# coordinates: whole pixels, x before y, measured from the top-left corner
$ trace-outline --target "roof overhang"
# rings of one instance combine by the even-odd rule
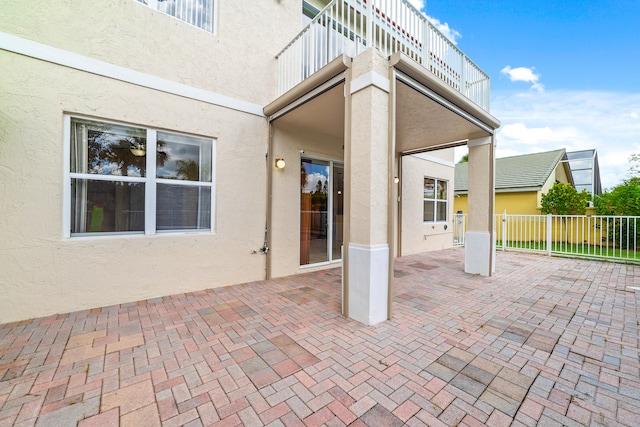
[[[396,147],[398,152],[409,154],[463,145],[469,140],[493,135],[501,122],[457,91],[447,85],[426,69],[407,56],[401,53],[395,53],[390,58],[389,63],[394,69],[396,97]]]

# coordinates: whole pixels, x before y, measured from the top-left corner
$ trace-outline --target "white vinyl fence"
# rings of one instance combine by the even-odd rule
[[[549,255],[618,260],[629,262],[640,262],[640,252],[638,248],[640,241],[640,217],[632,216],[543,215],[521,215],[499,214],[495,216],[496,249],[501,250],[514,250],[544,253]],[[466,215],[458,214],[454,216],[454,246],[464,246],[464,235],[466,231]]]

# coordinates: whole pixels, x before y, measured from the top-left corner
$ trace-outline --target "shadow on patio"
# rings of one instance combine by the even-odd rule
[[[637,293],[632,287],[640,286],[640,267],[506,252],[497,254],[497,275],[489,278],[464,274],[462,248],[401,258],[396,261],[393,319],[370,328],[340,316],[340,269],[334,269],[273,280],[239,285],[0,325],[0,425],[86,426],[263,425],[527,425],[638,425],[640,414],[639,306]]]

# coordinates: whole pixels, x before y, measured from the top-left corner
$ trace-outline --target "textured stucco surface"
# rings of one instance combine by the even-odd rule
[[[346,142],[351,145],[351,195],[350,230],[350,242],[366,245],[388,244],[387,227],[388,216],[389,144],[389,94],[376,86],[368,86],[351,95],[351,140]],[[353,81],[370,72],[386,77],[388,73],[388,65],[385,58],[370,48],[353,61]]]
[[[272,222],[272,236],[271,249],[273,253],[271,269],[272,277],[278,277],[311,271],[313,267],[300,267],[300,163],[302,155],[313,158],[343,162],[343,140],[324,134],[306,132],[304,129],[282,128],[276,120],[273,129],[273,159],[280,157],[285,158],[286,164],[285,170],[273,170],[273,184],[272,199],[274,216]],[[304,150],[304,154],[300,154],[300,150]]]
[[[491,174],[490,164],[493,163],[493,144],[489,144],[490,138],[487,137],[469,141],[469,194],[468,198],[469,208],[469,213],[467,230],[472,231],[488,231],[492,229],[493,215],[494,192],[493,188],[494,184],[493,177]],[[474,143],[481,142],[485,144],[473,146]]]
[[[31,0],[14,2],[4,0],[0,7],[0,31],[113,64],[259,104],[266,104],[276,97],[277,62],[275,57],[301,29],[301,2],[269,0],[261,1],[246,0],[218,1],[217,14],[215,18],[216,33],[212,34],[148,7],[134,0],[84,0],[64,1]]]
[[[268,131],[266,119],[135,86],[6,52],[0,50],[0,112],[0,179],[3,196],[0,206],[0,322],[112,304],[264,278],[265,256],[251,254],[251,250],[262,247],[266,206],[264,187],[266,172],[264,160]],[[216,138],[216,225],[213,233],[141,235],[79,238],[63,238],[63,209],[64,145],[63,127],[65,112]]]
[[[453,190],[454,167],[412,156],[405,156],[403,160],[402,175],[402,208],[401,229],[402,255],[406,255],[434,250],[449,248],[453,246]],[[424,200],[424,177],[436,178],[448,181],[448,220],[444,222],[423,222]],[[453,149],[429,152],[430,156],[443,158],[453,164]]]

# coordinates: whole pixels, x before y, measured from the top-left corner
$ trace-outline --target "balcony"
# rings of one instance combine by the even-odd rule
[[[354,57],[369,47],[374,47],[387,56],[400,51],[425,68],[443,82],[469,99],[484,110],[489,111],[490,80],[488,75],[483,71],[428,21],[426,17],[405,0],[333,0],[277,55],[279,76],[278,81],[278,95],[283,94],[341,55]]]

